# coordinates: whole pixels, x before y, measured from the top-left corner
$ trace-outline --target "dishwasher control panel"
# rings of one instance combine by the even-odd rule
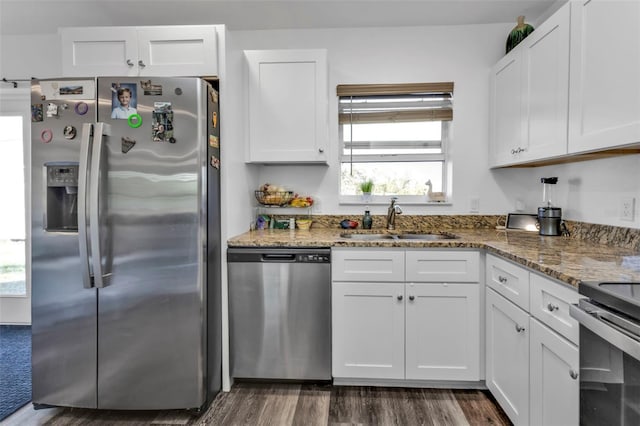
[[[313,254],[299,254],[295,257],[297,262],[306,263],[330,263],[330,254]]]

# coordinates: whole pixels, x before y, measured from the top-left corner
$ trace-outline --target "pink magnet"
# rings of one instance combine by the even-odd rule
[[[53,133],[51,129],[46,129],[42,131],[40,137],[42,142],[47,143],[51,142],[51,141],[53,137]]]

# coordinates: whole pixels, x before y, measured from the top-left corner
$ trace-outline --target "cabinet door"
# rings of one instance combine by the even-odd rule
[[[567,153],[568,90],[569,84],[569,4],[566,4],[533,32],[524,42],[523,54],[524,62],[523,94],[525,122],[523,146],[527,149],[522,154],[523,159],[530,160],[554,157]]]
[[[479,284],[437,284],[406,284],[406,379],[479,381],[479,323]]]
[[[517,161],[521,155],[523,149],[522,102],[522,65],[521,48],[516,48],[499,61],[492,70],[491,80],[490,131],[491,166],[500,166]]]
[[[64,28],[60,30],[62,51],[62,66],[63,76],[68,77],[116,76],[135,76],[138,72],[137,64],[138,60],[137,37],[135,27],[97,27],[93,28]]]
[[[279,50],[245,51],[248,67],[249,114],[248,121],[248,162],[267,163],[302,163],[306,162],[327,163],[326,151],[328,143],[328,92],[326,50]]]
[[[619,1],[591,0],[571,2],[571,38],[569,152],[579,152],[611,147],[640,142],[640,58],[640,1]]]
[[[579,355],[578,348],[534,319],[530,320],[530,342],[531,346],[530,371],[530,419],[532,425],[545,425],[552,426],[579,425],[579,382],[578,378],[579,364]]]
[[[161,27],[137,28],[139,60],[137,64],[141,76],[218,76],[216,31],[214,26],[172,26],[170,27]]]
[[[404,283],[358,283],[334,282],[332,286],[332,369],[334,377],[350,378],[404,379]]]
[[[486,385],[512,422],[517,425],[525,425],[529,423],[529,315],[515,305],[492,290],[488,288],[486,296]]]

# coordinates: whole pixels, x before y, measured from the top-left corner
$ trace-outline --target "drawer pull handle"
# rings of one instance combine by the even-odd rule
[[[559,310],[559,306],[555,305],[554,305],[551,303],[549,303],[547,307],[547,309],[551,312],[558,310]]]
[[[410,295],[409,298],[410,301],[414,301],[415,297],[414,295]]]
[[[503,284],[507,282],[508,279],[507,278],[502,276],[498,276],[498,281]]]
[[[517,324],[515,326],[516,331],[519,333],[524,331],[525,329],[526,328]]]
[[[576,380],[578,377],[578,373],[574,370],[573,369],[569,371],[569,374],[572,379]]]
[[[397,298],[399,301],[403,300],[403,295],[399,294],[397,297]]]

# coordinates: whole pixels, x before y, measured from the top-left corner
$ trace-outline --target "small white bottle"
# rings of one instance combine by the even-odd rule
[[[290,230],[294,230],[295,228],[295,220],[293,217],[289,219],[289,228]]]

